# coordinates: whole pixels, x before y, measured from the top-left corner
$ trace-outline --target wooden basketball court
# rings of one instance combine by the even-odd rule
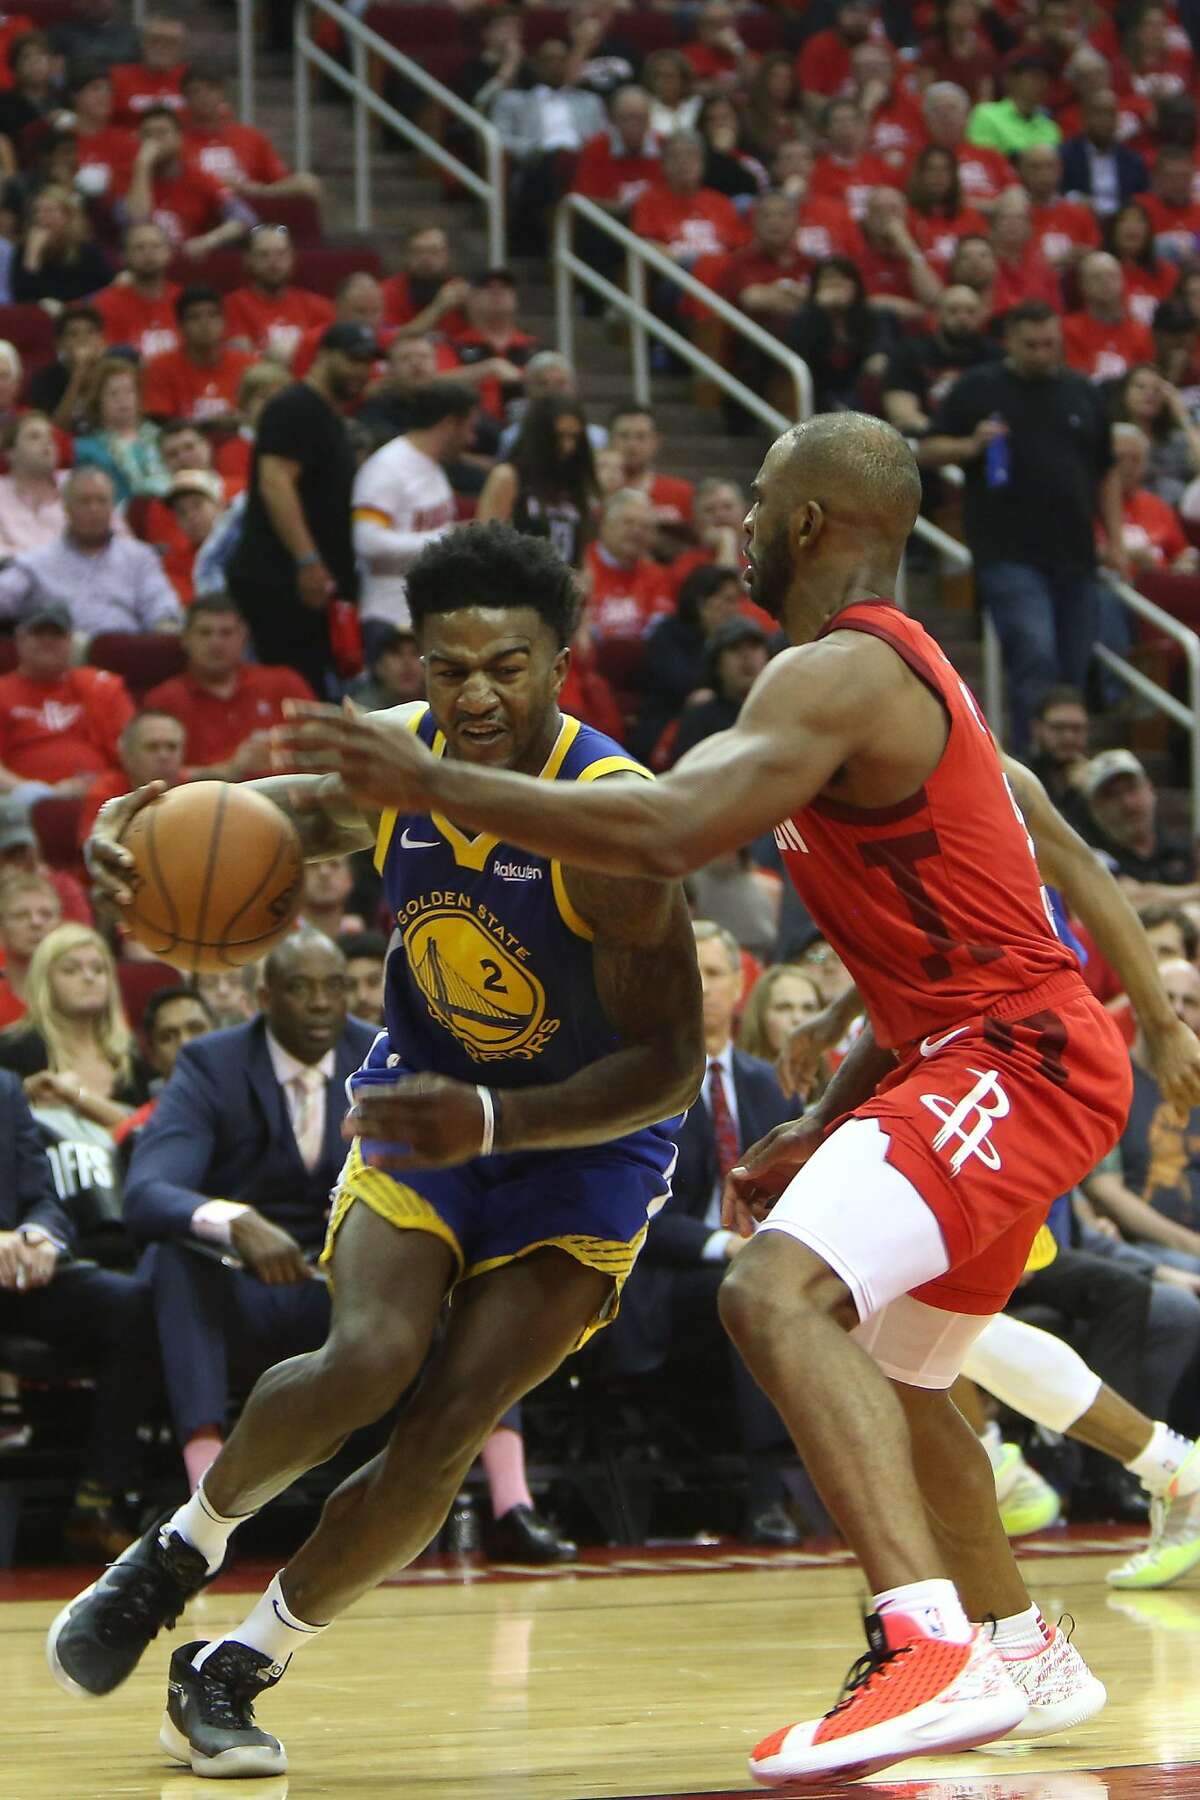
[[[249,1800],[297,1800],[330,1795],[411,1800],[608,1800],[759,1793],[745,1774],[746,1749],[770,1729],[828,1706],[859,1646],[860,1578],[843,1554],[741,1552],[726,1545],[664,1551],[590,1552],[576,1565],[548,1574],[427,1562],[363,1601],[294,1667],[261,1707],[262,1722],[282,1736],[292,1765],[288,1776],[232,1785]],[[1064,1741],[904,1765],[872,1782],[821,1791],[929,1800],[1200,1800],[1200,1576],[1162,1594],[1117,1594],[1104,1585],[1104,1571],[1128,1546],[1129,1535],[1047,1533],[1028,1559],[1027,1576],[1046,1613],[1074,1615],[1079,1643],[1110,1691],[1107,1711]],[[0,1680],[5,1728],[0,1787],[3,1800],[182,1800],[212,1791],[157,1748],[169,1644],[160,1639],[128,1684],[107,1701],[72,1701],[56,1689],[42,1660],[45,1626],[86,1573],[57,1569],[0,1574]],[[245,1565],[195,1601],[170,1644],[234,1625],[273,1570]]]

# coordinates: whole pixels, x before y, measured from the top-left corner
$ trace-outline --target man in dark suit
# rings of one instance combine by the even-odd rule
[[[0,1070],[0,1165],[9,1175],[0,1185],[0,1333],[40,1340],[69,1353],[94,1375],[95,1384],[82,1478],[65,1534],[72,1550],[88,1557],[115,1558],[133,1539],[118,1518],[119,1497],[135,1480],[139,1458],[137,1432],[148,1388],[147,1373],[156,1362],[152,1308],[148,1289],[134,1277],[72,1261],[74,1224],[56,1192],[52,1169],[17,1075]]]
[[[1086,96],[1082,102],[1081,132],[1062,146],[1062,185],[1066,195],[1087,200],[1101,218],[1111,215],[1150,186],[1146,166],[1140,155],[1118,141],[1119,103],[1112,89],[1100,89]]]
[[[349,986],[344,957],[324,935],[307,930],[288,939],[266,958],[259,997],[263,1013],[248,1024],[204,1036],[185,1047],[133,1154],[125,1197],[126,1224],[137,1239],[151,1246],[144,1263],[151,1273],[168,1397],[193,1488],[219,1451],[232,1365],[240,1375],[256,1376],[273,1363],[321,1345],[329,1323],[328,1290],[314,1269],[324,1236],[330,1192],[346,1153],[339,1131],[345,1110],[344,1082],[363,1060],[377,1032],[347,1014]]]
[[[709,920],[694,925],[703,991],[703,1018],[708,1068],[700,1097],[681,1128],[671,1197],[650,1225],[646,1242],[627,1284],[614,1331],[613,1353],[621,1370],[639,1374],[667,1365],[684,1367],[717,1356],[728,1361],[738,1428],[748,1465],[749,1501],[744,1534],[750,1543],[794,1545],[800,1537],[784,1505],[784,1490],[771,1454],[787,1447],[786,1428],[720,1327],[715,1300],[725,1269],[746,1241],[720,1226],[720,1198],[725,1176],[743,1150],[793,1114],[770,1064],[733,1047],[732,1030],[742,982],[741,953],[733,935]]]

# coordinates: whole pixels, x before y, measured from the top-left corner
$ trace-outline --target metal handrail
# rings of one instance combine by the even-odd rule
[[[500,266],[506,256],[505,183],[504,149],[500,135],[486,118],[334,0],[297,0],[294,21],[296,61],[296,165],[300,172],[311,172],[311,103],[307,67],[317,68],[352,98],[353,106],[355,228],[365,232],[371,227],[372,199],[369,115],[375,115],[475,195],[486,209],[489,261]],[[482,176],[373,91],[368,78],[368,54],[376,57],[472,129],[481,147],[485,172]],[[348,72],[307,34],[309,9],[317,11],[336,23],[350,43],[351,68]]]
[[[1200,636],[1127,583],[1108,575],[1109,585],[1129,610],[1162,632],[1181,647],[1187,667],[1187,705],[1107,646],[1097,642],[1093,652],[1106,666],[1137,693],[1167,715],[1189,735],[1189,796],[1192,837],[1200,836]]]

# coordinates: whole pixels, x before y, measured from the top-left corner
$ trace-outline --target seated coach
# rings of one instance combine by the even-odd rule
[[[348,1014],[349,981],[343,954],[322,934],[301,930],[265,959],[258,1018],[186,1045],[133,1154],[125,1195],[125,1222],[136,1239],[150,1247],[144,1262],[152,1280],[167,1391],[178,1440],[193,1488],[220,1449],[232,1374],[248,1381],[274,1363],[322,1344],[329,1320],[328,1290],[314,1269],[324,1236],[329,1194],[346,1153],[340,1134],[347,1076],[360,1065],[377,1032]]]

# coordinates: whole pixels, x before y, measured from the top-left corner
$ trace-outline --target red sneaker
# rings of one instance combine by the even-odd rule
[[[748,1763],[752,1777],[765,1784],[819,1782],[835,1774],[845,1779],[869,1775],[905,1758],[967,1749],[1006,1735],[1025,1718],[1027,1702],[1010,1677],[986,1630],[975,1628],[969,1643],[959,1644],[924,1635],[902,1614],[871,1615],[865,1620],[869,1650],[851,1670],[842,1698],[824,1718],[783,1728],[758,1743]]]

